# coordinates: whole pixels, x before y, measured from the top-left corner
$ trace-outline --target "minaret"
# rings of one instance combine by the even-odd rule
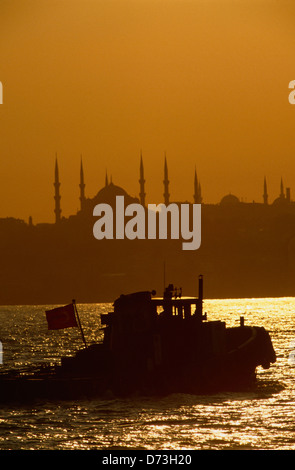
[[[163,179],[164,187],[164,203],[166,206],[169,205],[169,195],[170,197],[169,190],[169,185],[168,174],[168,170],[166,156],[165,154],[164,172],[164,181]]]
[[[80,185],[79,183],[80,191],[80,207],[82,211],[84,209],[85,201],[85,190],[84,175],[82,159],[82,155],[81,157],[81,161],[80,174]]]
[[[268,200],[267,187],[266,179],[264,176],[264,189],[263,200],[265,205],[267,205],[268,204]]]
[[[197,204],[201,204],[202,200],[201,193],[201,186],[199,182],[198,181],[196,170],[195,168],[194,186],[194,203]]]
[[[144,191],[145,180],[144,177],[144,171],[142,155],[141,153],[140,168],[140,177],[139,181],[140,187],[140,191],[139,195],[140,199],[140,203],[144,208],[145,206],[145,197],[146,195]]]
[[[109,186],[108,185],[108,177],[107,172],[106,170],[105,183],[105,187]]]
[[[284,190],[283,181],[281,177],[281,184],[280,188],[281,192],[280,193],[280,197],[283,198],[285,197],[284,192]]]
[[[61,214],[60,201],[61,197],[59,191],[60,186],[59,177],[58,165],[57,161],[57,157],[56,156],[55,171],[55,182],[54,180],[55,194],[54,198],[55,200],[55,211],[54,209],[56,222],[57,224],[61,219]]]

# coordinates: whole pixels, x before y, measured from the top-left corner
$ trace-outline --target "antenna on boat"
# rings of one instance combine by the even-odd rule
[[[200,318],[202,319],[203,315],[202,316],[203,308],[203,275],[199,275],[199,281],[198,286],[199,292],[197,306],[197,311]]]
[[[82,327],[78,313],[76,305],[76,302],[74,298],[72,301],[72,302],[74,309],[78,325],[81,333],[82,339],[86,348],[87,348],[87,346],[85,338]]]
[[[203,275],[199,275],[199,298],[202,302],[203,298]]]

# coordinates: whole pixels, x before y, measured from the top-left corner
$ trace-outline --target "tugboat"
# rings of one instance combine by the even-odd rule
[[[129,396],[135,394],[162,396],[172,393],[209,394],[224,391],[245,391],[256,382],[256,369],[259,365],[266,369],[277,360],[269,334],[262,326],[246,326],[242,320],[238,327],[227,328],[224,321],[207,321],[207,315],[203,313],[203,276],[199,276],[199,298],[185,298],[171,284],[167,287],[161,299],[155,297],[155,292],[144,291],[120,296],[114,303],[114,311],[101,316],[101,323],[104,327],[104,339],[102,343],[89,346],[80,350],[72,357],[62,357],[60,365],[43,367],[33,374],[3,374],[0,378],[0,398],[2,402],[9,399],[20,400],[36,398],[55,399],[73,399],[98,397],[110,392],[115,396]]]

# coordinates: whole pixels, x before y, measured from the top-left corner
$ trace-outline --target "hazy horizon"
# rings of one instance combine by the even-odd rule
[[[59,168],[62,216],[68,217],[79,209],[79,176],[81,154],[83,159],[86,196],[92,198],[104,184],[106,169],[115,184],[124,187],[131,196],[139,196],[139,160],[142,151],[145,171],[147,203],[161,202],[163,197],[163,169],[165,152],[168,163],[171,200],[192,201],[195,166],[201,184],[204,203],[218,203],[225,194],[231,193],[246,201],[262,202],[263,178],[267,177],[269,202],[278,197],[281,177],[285,187],[291,187],[291,199],[295,188],[295,141],[293,137],[295,107],[288,102],[289,82],[295,79],[293,41],[295,34],[291,19],[295,12],[295,5],[289,1],[217,1],[161,0],[35,1],[3,0],[0,5],[1,57],[0,80],[3,85],[3,103],[0,107],[1,199],[0,217],[33,218],[34,223],[54,221],[54,165],[57,152]]]

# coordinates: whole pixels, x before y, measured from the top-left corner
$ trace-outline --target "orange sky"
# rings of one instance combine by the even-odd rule
[[[31,215],[34,222],[54,221],[53,184],[55,155],[57,151],[59,164],[63,215],[67,216],[76,212],[79,206],[79,170],[81,153],[83,157],[87,197],[93,197],[104,183],[106,168],[116,184],[122,186],[133,196],[138,196],[139,160],[141,148],[145,167],[147,202],[163,202],[163,164],[165,151],[168,160],[171,200],[192,200],[194,167],[201,181],[204,202],[218,202],[224,194],[230,192],[247,201],[262,201],[263,177],[267,176],[269,197],[272,201],[279,193],[281,176],[295,198],[295,107],[288,103],[288,82],[295,79],[294,19],[295,7],[291,1],[205,0],[2,0],[0,4],[0,80],[3,85],[3,103],[0,107],[0,152],[1,196],[0,217],[12,216],[27,219]]]

